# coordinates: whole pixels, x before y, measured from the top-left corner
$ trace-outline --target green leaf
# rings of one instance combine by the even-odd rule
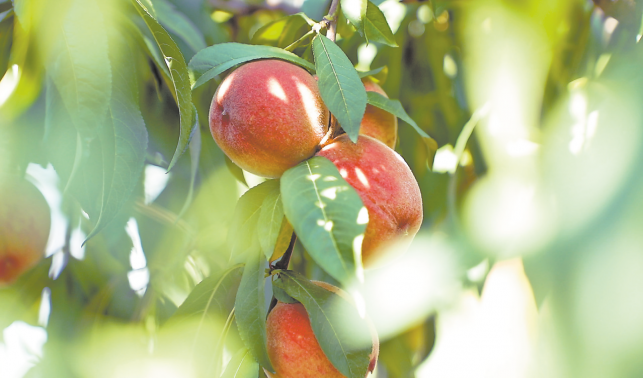
[[[100,8],[95,0],[74,0],[71,5],[64,19],[60,38],[57,42],[47,70],[58,90],[76,128],[83,138],[95,138],[102,121],[107,113],[110,102],[112,83],[112,72],[108,55],[107,29]]]
[[[242,169],[233,162],[232,161],[227,155],[224,155],[224,160],[227,167],[232,175],[241,183],[247,187],[250,187],[247,183]]]
[[[270,362],[266,348],[266,326],[265,321],[266,317],[265,278],[265,270],[267,262],[261,250],[256,235],[253,238],[252,252],[248,257],[243,273],[240,286],[236,297],[235,306],[237,327],[241,338],[257,362],[270,371],[274,372]]]
[[[283,256],[290,245],[293,235],[294,230],[293,227],[284,215],[282,223],[273,248],[272,247],[273,252],[269,259],[270,264],[271,263],[279,259]]]
[[[281,59],[301,66],[311,71],[315,69],[314,65],[292,53],[282,49],[270,46],[252,45],[237,43],[223,43],[217,45],[211,46],[198,52],[192,59],[189,64],[190,69],[193,70],[196,81],[193,88],[198,87],[227,70],[239,64],[254,60],[261,59],[272,58]]]
[[[186,150],[195,130],[196,132],[194,117],[190,85],[190,81],[185,61],[178,47],[167,32],[151,14],[149,10],[141,2],[141,0],[132,0],[135,7],[143,19],[150,30],[162,54],[171,76],[173,84],[173,93],[179,109],[180,121],[180,131],[178,144],[168,169],[171,170],[176,163],[178,159]]]
[[[248,190],[239,200],[236,206],[231,223],[228,235],[228,245],[230,249],[231,256],[231,262],[243,262],[248,251],[254,247],[254,239],[257,238],[257,224],[262,211],[262,206],[267,197],[272,193],[279,190],[279,180],[269,180]],[[258,246],[261,249],[260,243]]]
[[[236,292],[241,280],[242,268],[242,264],[238,264],[226,270],[219,271],[202,280],[190,293],[186,299],[172,316],[170,320],[199,315],[204,316],[210,312],[219,314],[229,312],[232,307],[227,303],[232,295]]]
[[[413,127],[417,131],[419,135],[425,138],[432,138],[416,124],[414,120],[410,118],[402,106],[399,100],[395,100],[389,99],[378,93],[369,91],[367,93],[368,103],[374,106],[384,110],[392,114],[401,119]]]
[[[360,78],[365,78],[365,77],[377,75],[379,73],[386,67],[384,66],[375,69],[367,71],[357,71]]]
[[[335,279],[346,284],[356,277],[360,279],[362,270],[361,259],[361,243],[368,219],[368,213],[356,191],[344,180],[333,163],[324,157],[314,157],[286,171],[281,179],[281,189],[284,211],[304,246],[316,263]]]
[[[227,366],[221,378],[257,378],[259,373],[259,366],[247,349],[243,348],[232,357]]]
[[[294,42],[302,35],[311,28],[312,24],[310,24],[311,20],[302,13],[287,16],[269,23],[265,25],[255,32],[252,38],[252,45],[267,45],[281,48],[285,48]]]
[[[11,0],[7,0],[5,1],[0,3],[0,14],[9,10],[13,7],[12,2]]]
[[[190,175],[190,184],[188,194],[182,208],[177,217],[178,218],[182,218],[192,202],[194,194],[194,188],[199,166],[201,147],[201,134],[198,122],[198,114],[196,109],[193,105],[193,111],[195,115],[195,126],[196,130],[192,139],[189,144],[189,149],[191,162]]]
[[[299,273],[292,271],[284,271],[279,274],[280,278],[275,281],[273,285],[282,289],[290,296],[302,303],[308,313],[313,331],[323,351],[334,366],[344,375],[349,378],[362,378],[366,376],[369,367],[372,344],[370,331],[366,320],[360,317],[355,306],[344,298],[313,283]]]
[[[207,47],[206,43],[202,34],[199,30],[188,17],[176,9],[173,4],[172,4],[166,0],[152,0],[157,19],[166,29],[179,37],[195,52]]]
[[[275,298],[281,302],[286,303],[298,303],[300,302],[293,298],[289,295],[281,288],[279,286],[273,285],[272,290],[273,288],[273,294]]]
[[[360,35],[364,35],[364,29],[365,25],[364,22],[367,16],[367,6],[369,2],[368,0],[341,0],[340,3],[341,10],[346,19],[350,21],[353,26],[357,29]]]
[[[323,35],[319,34],[313,40],[313,52],[317,71],[319,88],[323,100],[330,111],[337,119],[352,141],[357,142],[360,126],[366,107],[366,91],[357,72],[344,52],[333,42]]]
[[[364,21],[364,35],[368,42],[379,42],[394,47],[398,47],[391,29],[383,13],[378,6],[368,0],[368,4],[366,13],[366,17]]]
[[[267,259],[270,260],[276,244],[284,218],[284,214],[280,191],[278,185],[276,185],[271,193],[269,193],[263,201],[257,227],[257,234],[263,251]]]
[[[4,19],[0,20],[0,77],[3,77],[8,67],[10,55],[11,47],[13,39],[14,17],[10,12],[10,15]]]
[[[129,198],[133,190],[140,180],[144,165],[148,139],[147,130],[138,105],[138,86],[136,66],[131,64],[128,59],[135,54],[125,39],[115,34],[109,38],[110,55],[114,84],[104,129],[99,135],[103,154],[103,192],[100,216],[94,228],[88,235],[86,241],[94,236],[104,228],[118,213]]]

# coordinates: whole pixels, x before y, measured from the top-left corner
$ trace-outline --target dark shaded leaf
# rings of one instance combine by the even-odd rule
[[[281,189],[284,211],[306,249],[316,262],[329,274],[342,283],[346,283],[361,275],[361,241],[367,224],[368,214],[358,194],[341,176],[334,164],[324,157],[314,157],[286,171],[281,179]]]
[[[313,40],[313,51],[318,78],[319,89],[323,100],[330,111],[337,119],[352,141],[356,143],[359,133],[359,129],[366,107],[366,91],[357,72],[344,52],[333,42],[323,35],[319,34]]]
[[[272,58],[284,60],[301,66],[311,71],[315,69],[314,65],[307,61],[292,53],[282,49],[270,46],[254,45],[250,45],[238,43],[224,43],[208,47],[198,52],[192,59],[189,64],[190,69],[193,70],[196,81],[193,88],[198,87],[227,70],[237,65],[254,60],[261,59]]]

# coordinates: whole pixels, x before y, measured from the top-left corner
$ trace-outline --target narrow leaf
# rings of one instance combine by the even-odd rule
[[[263,251],[267,259],[270,259],[273,253],[282,224],[284,217],[284,213],[279,186],[275,186],[273,191],[267,195],[263,202],[257,226],[257,234]]]
[[[173,4],[166,0],[153,0],[154,9],[158,20],[166,29],[182,39],[195,53],[207,46],[202,33],[199,30],[186,15],[177,10]]]
[[[311,29],[310,19],[306,17],[303,13],[299,13],[278,19],[265,25],[255,32],[252,38],[252,44],[257,45],[267,45],[281,48],[285,48],[294,42],[307,31]]]
[[[267,196],[279,189],[279,180],[269,180],[250,189],[239,199],[234,212],[228,236],[228,245],[230,249],[232,263],[243,262],[246,257],[247,252],[253,248],[257,230],[257,224],[260,217],[263,203]],[[261,246],[257,240],[259,249]]]
[[[307,279],[302,275],[293,271],[283,271],[273,285],[282,289],[290,296],[303,304],[309,316],[314,333],[323,351],[334,366],[344,375],[349,378],[361,378],[365,377],[369,367],[372,344],[370,332],[367,322],[359,316],[357,309],[352,304],[339,295],[317,285]]]
[[[365,77],[377,75],[379,73],[386,67],[384,66],[375,69],[367,71],[357,71],[360,78],[365,78]]]
[[[83,138],[96,138],[101,122],[107,113],[110,102],[112,82],[112,72],[108,55],[108,46],[105,23],[100,9],[95,0],[74,0],[63,22],[63,26],[47,71],[56,86],[76,128]]]
[[[279,234],[277,235],[277,239],[274,245],[273,252],[269,260],[270,263],[274,262],[282,257],[290,244],[294,231],[293,227],[284,215]]]
[[[230,301],[230,295],[234,296],[241,280],[242,266],[238,264],[226,270],[219,271],[206,278],[195,287],[169,320],[174,320],[185,317],[196,316],[204,316],[210,312],[219,314],[229,312],[233,306],[234,301]]]
[[[367,6],[369,2],[368,0],[341,0],[340,4],[341,10],[346,18],[358,31],[360,35],[364,35],[364,23],[367,16]]]
[[[196,81],[193,88],[200,86],[225,71],[239,64],[254,60],[261,59],[272,58],[285,60],[303,67],[311,71],[315,69],[314,65],[307,61],[292,53],[282,49],[270,46],[254,45],[250,45],[232,42],[234,43],[224,43],[208,47],[198,52],[192,59],[189,64],[190,69],[193,71]]]
[[[344,52],[333,42],[323,35],[319,34],[313,40],[313,51],[317,73],[319,80],[319,89],[324,102],[330,111],[337,119],[352,141],[356,143],[359,133],[359,129],[366,107],[366,92],[357,72]]]
[[[368,103],[379,108],[384,110],[392,114],[401,119],[413,127],[417,131],[419,135],[425,138],[432,138],[416,124],[414,120],[410,118],[402,106],[399,100],[395,100],[389,99],[378,93],[374,92],[368,92],[367,95],[368,99]]]
[[[240,285],[235,302],[236,316],[237,325],[241,338],[257,362],[270,371],[274,372],[269,359],[266,348],[266,332],[265,321],[266,317],[265,278],[266,259],[261,251],[256,235],[253,237],[252,250],[247,259]]]
[[[252,356],[248,349],[243,348],[232,357],[227,366],[221,378],[257,378],[259,373],[259,366]]]
[[[368,42],[379,42],[394,47],[398,47],[391,29],[383,13],[378,6],[368,0],[366,15],[364,22],[364,35]]]
[[[286,171],[281,179],[281,194],[285,213],[307,251],[322,269],[342,283],[347,283],[361,274],[361,243],[366,226],[368,214],[358,194],[342,177],[333,163],[322,157],[314,157]]]
[[[247,183],[242,169],[233,162],[230,158],[225,155],[224,156],[225,163],[231,174],[241,183],[247,187],[250,187]]]
[[[103,199],[99,218],[94,228],[87,237],[87,241],[95,235],[115,217],[129,198],[135,186],[139,183],[144,165],[148,139],[146,127],[138,105],[138,87],[136,66],[127,61],[134,53],[125,39],[114,32],[109,41],[114,85],[104,130],[99,134],[103,153]]]
[[[178,159],[186,150],[195,130],[195,126],[193,108],[191,95],[190,82],[186,63],[178,47],[166,31],[142,3],[141,0],[132,0],[135,7],[140,15],[143,19],[150,30],[162,54],[171,76],[174,88],[173,93],[179,109],[180,121],[180,131],[178,144],[169,166],[168,170],[172,169]]]

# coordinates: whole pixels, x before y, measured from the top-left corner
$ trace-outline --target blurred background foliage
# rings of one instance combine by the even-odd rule
[[[405,158],[418,180],[424,200],[424,225],[411,249],[398,260],[367,273],[363,297],[383,340],[376,377],[641,377],[643,373],[643,299],[638,290],[643,284],[643,176],[639,166],[643,152],[643,49],[640,44],[642,3],[634,0],[453,0],[407,1],[374,1],[384,13],[400,47],[368,43],[340,18],[338,44],[360,71],[385,67],[374,76],[392,99],[399,99],[409,114],[434,140],[426,140],[401,121],[397,151]],[[217,377],[240,345],[231,313],[241,272],[231,269],[227,235],[237,198],[260,180],[231,166],[208,133],[207,113],[220,78],[195,89],[188,100],[189,77],[176,77],[181,58],[185,64],[203,47],[230,41],[286,47],[309,29],[303,18],[282,18],[301,11],[318,22],[329,7],[326,1],[191,0],[107,1],[81,0],[14,0],[0,3],[0,170],[26,176],[40,188],[52,208],[52,230],[45,259],[11,286],[0,290],[0,377]],[[297,244],[291,266],[311,278],[332,281]],[[308,40],[294,52],[312,60]],[[166,174],[175,151],[186,152]],[[159,43],[162,28],[176,45]],[[146,20],[141,5],[153,11]]]

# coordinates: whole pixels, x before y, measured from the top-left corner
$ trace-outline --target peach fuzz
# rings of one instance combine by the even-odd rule
[[[397,139],[398,121],[396,116],[386,111],[369,104],[368,103],[361,123],[360,130],[360,134],[372,137],[382,142],[394,150]],[[387,98],[389,98],[381,87],[370,79],[363,79],[363,83],[365,87],[366,91],[376,92]]]
[[[315,79],[305,70],[293,64],[279,60],[259,60],[244,65],[232,72],[219,86],[212,100],[209,116],[210,129],[215,141],[227,156],[242,169],[260,176],[275,178],[280,177],[284,171],[313,156],[319,143],[326,132],[329,114],[321,98]]]
[[[44,197],[33,184],[21,179],[8,179],[4,177],[0,179],[0,287],[12,283],[26,271],[33,267],[44,257],[46,245],[50,230],[50,209]]]
[[[382,257],[382,253],[388,244],[401,239],[410,243],[421,226],[423,215],[422,199],[419,187],[410,169],[401,156],[381,142],[368,136],[360,136],[356,145],[344,134],[318,152],[319,156],[326,157],[335,164],[343,178],[356,190],[368,211],[369,219],[362,245],[362,261],[365,267],[369,267],[377,260]]]

